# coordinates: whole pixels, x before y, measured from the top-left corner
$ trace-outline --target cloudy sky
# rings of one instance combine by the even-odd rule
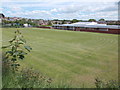
[[[118,1],[120,0],[1,0],[1,3],[0,12],[5,14],[5,16],[14,17],[23,17],[27,18],[42,19],[74,19],[87,20],[91,18],[98,20],[102,18],[106,19],[107,20],[117,20],[118,18]]]

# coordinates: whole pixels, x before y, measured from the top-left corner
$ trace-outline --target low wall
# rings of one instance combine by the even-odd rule
[[[69,30],[72,31],[78,31],[91,32],[103,33],[116,34],[120,34],[120,29],[108,29],[108,31],[104,31],[94,30],[89,29],[89,30],[77,28],[74,29],[76,30]],[[54,28],[52,29],[56,29],[58,28]],[[58,30],[62,30],[64,29],[60,29]]]
[[[108,29],[108,31],[104,31],[92,30],[83,30],[78,28],[73,31],[81,31],[88,32],[92,32],[105,33],[116,34],[120,34],[120,29]]]

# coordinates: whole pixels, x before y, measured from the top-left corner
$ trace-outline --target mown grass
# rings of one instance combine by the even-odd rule
[[[30,28],[18,28],[22,33],[27,41],[27,42],[33,49],[31,53],[30,54],[26,56],[25,60],[24,60],[20,62],[23,68],[24,67],[31,67],[49,77],[53,79],[54,83],[54,85],[62,82],[71,84],[71,87],[94,87],[95,77],[99,77],[105,80],[112,80],[110,79],[117,80],[118,78],[118,35],[109,34],[95,33],[87,32],[83,32],[67,31],[50,29]],[[14,33],[13,32],[17,29],[15,28],[3,28],[3,45],[6,45],[8,40],[13,37]]]

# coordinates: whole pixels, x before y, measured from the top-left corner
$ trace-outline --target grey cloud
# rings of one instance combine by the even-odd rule
[[[118,9],[118,7],[116,6],[110,6],[112,7],[108,7],[101,10],[98,11],[100,12],[104,12],[117,11]]]

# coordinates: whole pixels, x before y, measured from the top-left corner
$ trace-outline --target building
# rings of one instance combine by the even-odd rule
[[[22,20],[22,18],[20,17],[7,17],[5,18],[4,19],[4,20],[11,21]]]
[[[52,22],[49,20],[44,20],[42,19],[38,21],[38,25],[48,25]]]
[[[27,24],[23,24],[24,27],[31,27],[31,25],[26,23]]]
[[[120,25],[120,21],[118,20],[119,21],[112,20],[108,20],[105,22],[109,25]]]
[[[96,22],[76,22],[78,23],[66,24],[56,24],[52,26],[54,29],[69,30],[75,31],[79,31],[94,32],[107,33],[120,34],[120,26],[116,25],[110,25],[104,24],[100,24]]]
[[[51,21],[52,24],[62,24],[62,21],[56,20]]]

